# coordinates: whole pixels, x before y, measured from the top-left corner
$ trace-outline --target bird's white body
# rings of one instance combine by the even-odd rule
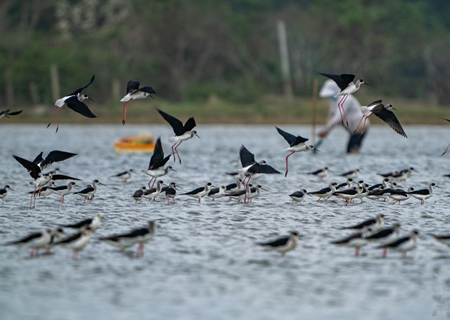
[[[35,187],[39,189],[44,186],[48,183],[49,183],[52,178],[52,175],[51,174],[44,176],[45,175],[40,175],[36,180],[32,182]]]
[[[226,196],[226,188],[225,186],[221,186],[219,189],[219,192],[212,194],[208,194],[209,197],[213,199],[216,199]]]
[[[305,143],[300,143],[300,144],[292,146],[293,147],[289,147],[283,150],[286,150],[284,151],[297,152],[307,152],[313,150],[314,148],[313,146],[309,146],[304,144]]]
[[[352,94],[359,90],[361,85],[362,84],[360,80],[357,80],[356,83],[350,82],[346,88],[339,93],[334,96],[335,98],[341,96]]]
[[[191,197],[200,199],[208,194],[212,188],[212,186],[210,185],[206,185],[204,189],[201,191],[195,194],[185,194]]]
[[[317,178],[322,179],[326,177],[329,171],[329,169],[327,168],[325,168],[314,176],[319,177]]]
[[[24,246],[25,246],[32,249],[44,249],[50,244],[52,235],[50,230],[44,230],[41,235],[40,237],[32,239],[25,243],[21,243],[17,245]]]
[[[121,102],[127,102],[131,100],[136,100],[143,99],[149,96],[150,94],[146,92],[141,91],[137,91],[133,93],[129,93],[123,97],[120,101]]]
[[[94,231],[91,229],[87,229],[83,231],[81,231],[81,236],[77,239],[68,243],[61,243],[63,246],[71,249],[78,252],[79,251],[83,250],[87,245],[89,243],[90,239],[91,236]]]
[[[390,249],[402,252],[403,254],[416,248],[418,244],[418,235],[414,234],[412,234],[409,240],[396,247],[389,247],[389,249]]]
[[[161,191],[161,187],[163,184],[163,182],[158,180],[156,188],[152,191],[154,192],[150,192],[150,190],[148,190],[144,191],[144,193],[143,197],[153,201],[160,195]]]
[[[261,186],[258,186],[256,187],[254,192],[251,191],[252,188],[250,188],[250,192],[247,196],[247,198],[251,200],[256,198],[260,196],[261,192]]]
[[[101,225],[101,218],[103,217],[103,213],[97,213],[95,217],[93,219],[90,225],[89,224],[89,228],[93,230],[94,231],[98,229]]]
[[[55,101],[55,106],[61,108],[65,105],[65,101],[69,98],[73,97],[73,95],[69,96],[66,96]]]
[[[154,170],[140,170],[145,174],[151,176],[151,177],[156,179],[157,178],[167,175],[170,170],[171,172],[172,168],[171,167],[167,167],[165,168],[161,167]]]
[[[422,203],[427,199],[431,197],[433,194],[433,193],[435,186],[434,184],[430,184],[429,187],[429,192],[424,194],[416,194],[412,193],[409,195],[417,199],[422,201]]]
[[[169,140],[170,143],[178,143],[186,141],[191,139],[195,136],[195,132],[193,131],[189,131],[191,132],[185,132],[183,135],[170,137]]]
[[[282,254],[283,256],[288,252],[293,250],[297,247],[299,238],[298,235],[292,235],[292,233],[289,237],[289,238],[285,245],[276,247],[268,245],[263,245],[264,247],[269,248],[278,252]]]

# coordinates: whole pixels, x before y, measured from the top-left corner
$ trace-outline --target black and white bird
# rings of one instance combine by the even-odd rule
[[[68,195],[72,193],[74,188],[76,185],[76,183],[74,182],[70,182],[66,185],[54,187],[52,188],[54,192],[59,194],[61,195],[60,199],[60,203],[64,203],[64,199],[66,195]]]
[[[55,243],[64,237],[65,233],[63,229],[64,228],[58,228],[51,231],[51,239],[49,243],[45,249],[46,249],[46,254],[50,254],[52,248],[54,247]]]
[[[126,119],[126,115],[127,107],[131,102],[135,100],[144,99],[149,96],[153,98],[152,94],[156,94],[155,90],[151,87],[147,86],[143,87],[140,87],[140,82],[133,80],[129,80],[127,84],[127,86],[126,90],[127,94],[119,101],[122,102],[126,102],[123,106],[123,119],[122,124],[125,125]]]
[[[55,245],[61,245],[70,249],[72,249],[72,259],[78,259],[79,252],[85,248],[89,242],[92,234],[95,231],[89,227],[86,227],[75,233],[56,242],[55,241]]]
[[[175,199],[177,191],[177,186],[175,182],[171,182],[165,191],[165,196],[167,200],[167,204],[169,205],[170,203],[170,199],[172,199],[172,203],[175,203]]]
[[[419,231],[415,230],[413,230],[409,236],[402,237],[395,241],[384,244],[376,248],[386,249],[390,249],[402,252],[403,253],[403,257],[406,257],[408,251],[410,251],[416,248],[418,243]],[[383,258],[387,257],[387,251],[383,251]]]
[[[409,200],[410,196],[408,192],[413,192],[414,190],[413,188],[409,188],[408,191],[398,188],[394,188],[396,189],[391,189],[389,193],[389,197],[394,200],[393,205],[397,204],[395,203],[401,204],[402,200],[403,201]]]
[[[10,242],[7,244],[14,245],[25,246],[31,249],[30,257],[39,257],[39,249],[46,249],[50,243],[52,236],[52,229],[46,229],[41,232],[34,233],[27,236],[19,240]]]
[[[82,91],[92,84],[95,78],[95,75],[93,75],[90,81],[86,85],[82,87],[77,89],[73,92],[68,95],[56,100],[54,110],[52,115],[52,119],[48,125],[47,128],[51,125],[56,111],[57,117],[57,124],[56,133],[59,129],[59,113],[62,109],[65,106],[82,115],[89,118],[96,118],[96,117],[85,103],[84,100],[91,100],[86,94],[82,94]]]
[[[159,180],[156,184],[156,188],[154,188],[146,189],[144,192],[143,197],[150,200],[155,201],[156,198],[158,197],[162,190],[162,185],[163,187],[164,183],[162,180]]]
[[[49,196],[54,193],[54,192],[53,188],[56,187],[56,183],[54,181],[50,181],[49,184],[41,188],[41,189],[38,195],[40,196],[38,197],[43,197],[45,198]],[[31,191],[27,193],[31,195],[35,194],[35,191]],[[31,185],[34,185],[33,182],[30,182]]]
[[[450,234],[448,235],[437,235],[431,234],[431,236],[432,236],[438,241],[450,247]]]
[[[241,190],[242,183],[242,179],[238,178],[235,183],[233,183],[226,185],[226,191],[227,193],[230,192]]]
[[[97,213],[95,217],[93,218],[89,218],[76,223],[71,224],[67,224],[61,225],[61,227],[75,229],[79,230],[85,228],[89,227],[91,229],[95,231],[96,230],[101,226],[101,220],[104,215],[102,214],[104,213]]]
[[[390,227],[382,229],[377,232],[371,232],[370,235],[366,236],[365,239],[371,242],[380,242],[383,244],[391,243],[397,240],[399,236],[400,232],[400,225],[399,223],[395,223]],[[383,256],[385,257],[387,253],[387,249],[384,249]]]
[[[186,193],[181,194],[184,195],[186,195],[194,198],[198,198],[198,202],[200,203],[202,198],[208,194],[211,190],[213,187],[212,183],[208,182],[204,187],[200,187]]]
[[[157,179],[158,178],[168,174],[171,170],[177,172],[170,166],[164,167],[171,155],[164,157],[163,149],[160,137],[158,137],[155,145],[153,153],[150,160],[149,165],[147,170],[142,170],[142,172],[152,177],[148,184],[149,189],[153,187]],[[150,184],[153,180],[153,183],[150,187]]]
[[[115,175],[112,177],[116,177],[122,179],[122,180],[125,184],[132,176],[134,172],[134,170],[132,169],[125,171]]]
[[[425,204],[425,200],[430,198],[433,194],[434,188],[439,188],[435,183],[431,183],[428,189],[421,189],[408,192],[409,195],[421,201],[421,205]]]
[[[281,253],[281,256],[284,257],[286,253],[290,251],[295,249],[297,247],[300,236],[299,236],[298,232],[294,231],[291,231],[289,235],[287,236],[280,237],[274,240],[266,242],[262,242],[258,243],[257,244],[264,247],[269,248],[278,252]]]
[[[342,123],[345,119],[347,127],[349,127],[348,119],[347,118],[344,107],[344,104],[348,96],[349,95],[354,93],[360,89],[361,85],[365,84],[370,85],[363,80],[359,79],[354,83],[353,81],[356,75],[350,74],[340,74],[340,75],[324,73],[318,73],[333,80],[338,86],[341,90],[337,95],[336,93],[335,98],[342,97],[338,103],[338,107],[341,115]]]
[[[383,179],[382,183],[376,184],[373,185],[368,188],[369,191],[380,189],[381,187],[388,188],[389,186],[389,182],[390,182],[389,178],[384,178],[386,179]]]
[[[94,179],[96,180],[93,180],[92,185],[88,185],[87,187],[80,191],[73,193],[80,196],[84,198],[84,203],[87,199],[89,203],[93,200],[91,200],[97,191],[98,184],[99,185],[104,185],[98,179]]]
[[[9,116],[13,116],[18,115],[21,113],[22,113],[23,110],[16,111],[12,112],[10,112],[10,109],[8,109],[4,111],[0,111],[0,119],[4,117],[9,118]]]
[[[326,203],[328,200],[333,194],[336,191],[337,183],[333,182],[331,183],[330,183],[328,187],[323,188],[317,191],[309,192],[308,191],[308,195],[310,195],[318,197],[318,202],[322,199],[324,199]]]
[[[276,128],[277,130],[280,135],[288,142],[289,146],[289,147],[284,150],[289,151],[291,152],[286,156],[286,168],[285,177],[287,176],[288,172],[288,158],[293,154],[297,152],[308,151],[313,150],[315,146],[311,146],[305,145],[305,142],[309,140],[309,139],[301,137],[302,136],[295,136],[277,127]]]
[[[33,196],[36,201],[36,192],[37,190],[41,191],[41,188],[50,182],[50,180],[79,180],[79,179],[64,175],[58,174],[54,175],[50,174],[44,175],[41,171],[47,168],[52,164],[56,162],[61,162],[76,156],[76,154],[57,150],[54,150],[49,153],[44,160],[42,151],[32,162],[20,157],[13,155],[14,159],[20,163],[27,170],[30,175],[34,180],[33,185],[34,183],[35,188],[34,193],[31,197],[30,202],[30,208],[33,208]]]
[[[381,104],[382,100],[378,100],[373,102],[367,106],[361,107],[361,111],[363,115],[358,125],[354,131],[355,134],[364,119],[363,128],[360,134],[363,134],[365,129],[365,125],[368,118],[373,114],[375,115],[389,125],[394,131],[403,136],[407,139],[407,136],[402,127],[399,121],[395,115],[390,109],[394,109],[391,104],[385,104],[387,105]]]
[[[376,232],[381,229],[384,225],[384,218],[385,218],[384,214],[377,214],[375,218],[372,218],[364,221],[355,225],[340,228],[340,229],[345,230],[351,229],[353,230],[357,230],[370,229],[371,234],[372,233]]]
[[[368,242],[365,238],[365,229],[361,232],[354,233],[342,239],[336,241],[332,241],[331,244],[332,244],[353,248],[355,248],[355,257],[359,256],[360,250],[361,247],[365,246],[369,243]]]
[[[231,191],[227,193],[227,196],[231,199],[229,200],[234,199],[238,201],[238,203],[242,203],[245,199],[246,201],[246,190],[242,189],[242,190]],[[253,184],[249,184],[249,189],[253,188]]]
[[[248,196],[247,197],[249,202],[250,202],[254,201],[252,200],[258,198],[261,194],[261,190],[263,190],[268,191],[268,190],[264,188],[260,185],[255,186],[257,187],[251,187],[249,190]]]
[[[350,189],[354,186],[353,185],[354,182],[352,178],[348,178],[347,181],[338,185],[337,184],[336,190],[341,190]]]
[[[184,125],[180,120],[166,113],[159,109],[157,109],[161,116],[169,123],[173,130],[176,136],[169,138],[169,142],[173,143],[172,148],[172,154],[174,154],[174,161],[176,161],[176,154],[181,165],[181,159],[178,153],[177,149],[181,144],[183,142],[191,139],[195,136],[200,138],[195,130],[192,129],[196,127],[195,119],[192,117],[189,118]]]
[[[328,167],[324,167],[323,169],[319,169],[315,171],[307,173],[310,175],[313,175],[322,180],[326,177],[329,171]]]
[[[132,196],[136,203],[141,202],[145,191],[146,191],[146,187],[144,186],[134,192]]]
[[[303,189],[302,190],[293,192],[293,193],[289,195],[293,201],[301,203],[304,199],[308,193],[307,190]]]
[[[363,190],[363,188],[359,186],[349,189],[339,190],[332,193],[332,195],[345,200],[345,206],[348,206],[349,202],[350,204],[354,199],[358,197],[359,195]]]
[[[5,200],[6,195],[7,197],[8,190],[12,190],[14,191],[14,189],[12,189],[9,185],[5,185],[4,188],[0,189],[0,199],[2,199],[2,204],[4,204]]]
[[[139,246],[136,253],[136,257],[141,257],[144,253],[144,243],[150,241],[154,237],[155,233],[155,221],[149,221],[148,226],[143,228],[135,229],[128,233],[116,235],[100,238],[100,240],[115,247],[120,248],[121,253],[125,249],[132,246],[138,242]]]
[[[360,173],[360,171],[361,170],[358,169],[354,170],[348,171],[339,175],[339,176],[350,179],[354,179],[358,177]]]
[[[222,197],[226,196],[226,186],[222,186],[219,188],[215,188],[211,189],[207,196],[211,198],[214,203],[215,199],[218,199]]]

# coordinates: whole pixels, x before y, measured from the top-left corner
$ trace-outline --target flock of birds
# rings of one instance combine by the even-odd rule
[[[435,183],[431,183],[428,188],[416,190],[412,187],[404,191],[396,182],[405,181],[414,171],[414,167],[382,175],[384,179],[381,183],[370,186],[363,181],[355,181],[359,174],[359,169],[344,173],[340,176],[348,180],[340,185],[334,182],[317,191],[309,192],[303,189],[290,194],[293,201],[301,202],[308,196],[313,196],[327,203],[333,197],[344,200],[346,206],[358,199],[362,202],[366,198],[372,200],[385,201],[394,200],[394,204],[413,198],[420,200],[422,204],[433,195],[434,188],[438,188]],[[169,138],[172,153],[165,156],[161,139],[158,137],[147,169],[141,172],[151,177],[148,188],[144,186],[134,192],[132,198],[137,202],[147,199],[154,201],[159,197],[165,199],[168,205],[175,202],[179,187],[174,181],[167,185],[160,179],[175,169],[171,166],[165,166],[173,154],[173,160],[182,163],[178,148],[184,142],[196,137],[200,138],[195,130],[196,124],[194,117],[189,118],[185,123],[161,110],[157,109],[158,113],[170,124],[175,135]],[[73,158],[77,154],[69,152],[54,150],[44,158],[42,152],[31,161],[15,155],[12,157],[27,170],[33,181],[34,190],[30,191],[30,208],[35,208],[37,197],[47,197],[53,194],[59,194],[61,204],[67,195],[72,194],[78,195],[90,202],[94,199],[98,186],[103,184],[97,179],[81,191],[75,192],[77,178],[60,174],[58,169],[48,172],[43,172],[53,164]],[[264,160],[256,161],[255,156],[243,144],[239,151],[239,158],[242,168],[228,174],[234,178],[234,183],[218,187],[209,182],[205,186],[180,194],[198,199],[199,204],[206,195],[214,201],[220,198],[236,199],[239,203],[250,202],[261,195],[262,186],[250,184],[263,175],[282,174]],[[359,255],[360,248],[375,241],[383,251],[384,258],[388,249],[400,250],[404,255],[417,246],[419,232],[413,229],[408,236],[400,237],[400,225],[396,224],[384,229],[384,215],[380,214],[374,218],[343,228],[358,231],[332,244],[355,248],[355,256]],[[60,245],[68,247],[73,250],[73,259],[78,258],[79,251],[86,247],[92,234],[100,227],[103,214],[99,212],[95,217],[72,224],[58,226],[55,230],[47,229],[7,244],[24,245],[31,248],[31,257],[37,257],[40,250],[50,251],[55,246]],[[155,235],[155,222],[150,220],[147,226],[125,233],[98,238],[102,241],[123,250],[138,243],[137,257],[142,256],[144,243],[150,241]],[[96,118],[84,101],[92,99],[82,92],[94,82],[95,74],[87,84],[64,97],[56,101],[52,117],[56,114],[57,122],[56,133],[59,129],[59,112],[65,106],[86,117]],[[374,114],[388,124],[391,128],[402,136],[407,137],[390,104],[384,104],[379,100],[361,108],[362,117],[355,131],[363,124],[363,132],[367,118]],[[353,83],[355,76],[348,74],[337,75],[320,73],[336,82],[342,91],[335,97],[342,97],[338,104],[343,124],[349,125],[345,112],[344,103],[349,94],[355,93],[365,83],[362,79]],[[125,125],[127,106],[134,100],[143,99],[156,93],[152,87],[141,87],[139,82],[130,79],[127,85],[127,94],[120,100],[124,103],[122,124]],[[276,127],[277,132],[288,142],[286,161],[285,177],[289,172],[288,158],[296,152],[306,152],[316,149],[311,145],[306,145],[307,138],[294,135]],[[299,232],[292,231],[289,235],[267,242],[262,242],[257,244],[280,252],[282,256],[296,247],[300,238]],[[308,173],[320,179],[325,178],[329,171],[327,167]],[[128,170],[113,176],[127,182],[131,177],[135,170]],[[0,118],[18,115],[23,111],[0,111]],[[450,246],[450,235],[434,236],[436,239]],[[4,201],[11,187],[7,184],[0,192],[0,198]],[[64,228],[77,229],[76,233],[65,236]],[[70,180],[69,184],[57,186],[55,181]]]

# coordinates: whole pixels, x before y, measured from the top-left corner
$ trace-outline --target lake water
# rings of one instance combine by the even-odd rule
[[[11,246],[0,246],[0,319],[226,319],[450,319],[450,250],[426,235],[430,233],[450,233],[448,200],[450,181],[441,175],[450,172],[450,156],[439,157],[450,139],[449,127],[405,127],[409,140],[401,137],[387,127],[371,127],[360,155],[347,156],[344,152],[348,134],[339,128],[321,145],[319,154],[296,154],[290,157],[290,173],[286,179],[283,175],[260,178],[259,183],[270,190],[250,204],[239,204],[222,199],[212,203],[209,198],[199,205],[195,199],[178,195],[175,205],[167,206],[163,200],[135,204],[130,195],[149,181],[140,171],[148,166],[150,155],[121,155],[113,152],[113,142],[123,136],[148,131],[162,136],[165,152],[171,151],[167,139],[172,133],[168,126],[134,126],[130,125],[80,126],[62,125],[58,134],[42,125],[0,125],[1,145],[0,185],[9,184],[13,188],[0,210],[0,245],[44,228],[77,221],[104,212],[103,223],[76,262],[67,248],[54,248],[53,253],[30,260],[28,249]],[[264,159],[284,173],[286,143],[272,126],[200,126],[198,132],[202,139],[193,138],[178,149],[184,165],[174,164],[176,171],[163,178],[166,183],[175,181],[187,191],[203,185],[209,181],[218,186],[233,182],[223,173],[233,170],[239,147],[243,144],[256,155],[257,160]],[[402,187],[422,188],[433,182],[442,187],[423,207],[415,198],[404,202],[401,206],[367,200],[345,207],[342,202],[318,203],[310,196],[302,204],[292,203],[288,195],[298,189],[317,190],[332,181],[343,182],[336,174],[357,168],[361,170],[360,178],[372,185],[382,180],[375,173],[400,170],[411,166],[419,170]],[[10,155],[32,159],[42,150],[46,155],[51,149],[79,153],[76,157],[58,165],[64,173],[83,179],[82,186],[98,178],[102,183],[92,204],[84,204],[80,197],[68,195],[64,204],[58,203],[58,196],[38,200],[35,210],[29,209],[29,175]],[[355,258],[353,249],[333,246],[328,243],[349,234],[337,228],[373,217],[378,213],[386,214],[386,225],[399,221],[405,234],[414,228],[421,230],[419,247],[403,259],[400,253],[390,251],[387,259],[381,259],[381,250],[368,246],[362,249],[362,256]],[[145,225],[148,220],[156,220],[157,234],[153,241],[146,244],[144,258],[135,259],[135,246],[122,253],[98,241],[98,237],[126,231]],[[254,244],[284,234],[294,229],[303,235],[298,247],[284,257]],[[109,177],[132,167],[139,172],[126,185]],[[321,182],[304,173],[328,166],[332,172]],[[281,126],[288,131],[310,137],[309,127]]]

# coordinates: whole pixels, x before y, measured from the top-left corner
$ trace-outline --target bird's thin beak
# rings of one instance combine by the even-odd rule
[[[371,86],[369,83],[365,82],[363,83],[366,85]]]
[[[201,137],[197,134],[194,134],[199,138]]]
[[[91,101],[95,101],[94,100],[88,97],[87,99]]]
[[[315,152],[319,152],[321,151],[315,148],[313,149]]]
[[[437,186],[434,187],[436,188],[443,189],[441,187]]]
[[[171,170],[175,172],[178,172],[176,170],[172,168]]]
[[[107,185],[99,182],[98,184],[103,186],[107,186]]]
[[[13,188],[9,187],[10,190],[15,191]]]
[[[269,191],[268,189],[262,188],[261,187],[262,190]]]
[[[396,111],[397,111],[397,109],[393,107],[391,108]]]

